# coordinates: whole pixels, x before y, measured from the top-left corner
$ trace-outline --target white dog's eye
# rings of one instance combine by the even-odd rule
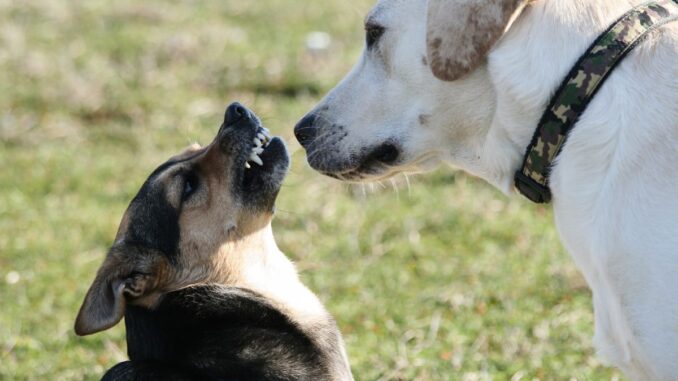
[[[365,26],[366,34],[366,43],[368,49],[375,45],[379,40],[382,36],[384,34],[385,28],[379,25],[373,24],[368,24]]]

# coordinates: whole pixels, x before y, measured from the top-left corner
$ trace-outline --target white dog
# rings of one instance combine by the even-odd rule
[[[294,130],[308,154],[309,165],[324,174],[346,181],[378,180],[402,172],[424,171],[443,161],[481,177],[508,194],[513,193],[513,175],[521,166],[524,153],[552,94],[581,55],[604,30],[639,1],[629,0],[416,0],[381,0],[366,18],[367,47],[354,69]],[[581,116],[551,172],[550,184],[557,226],[564,243],[592,288],[596,326],[595,344],[601,356],[637,380],[678,380],[678,21],[655,30],[621,62]],[[456,70],[444,71],[434,61],[442,58],[457,60]],[[443,36],[436,52],[427,49],[427,36]]]

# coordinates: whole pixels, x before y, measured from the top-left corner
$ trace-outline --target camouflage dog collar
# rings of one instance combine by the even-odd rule
[[[615,67],[649,32],[664,24],[678,19],[678,0],[659,0],[646,3],[636,7],[624,15],[597,39],[572,69],[553,97],[539,124],[525,155],[522,169],[515,174],[515,188],[534,203],[547,203],[551,201],[551,192],[549,188],[549,174],[554,161],[560,152],[571,130],[593,97]]]

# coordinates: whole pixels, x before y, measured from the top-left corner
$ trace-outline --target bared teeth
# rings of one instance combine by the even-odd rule
[[[263,152],[270,142],[271,140],[270,132],[265,127],[261,127],[258,133],[253,139],[253,147],[247,162],[246,161],[245,166],[246,170],[251,168],[251,162],[263,167],[263,160],[258,156]]]
[[[263,166],[263,162],[261,158],[254,152],[252,152],[249,157],[250,161],[251,161],[259,165],[259,166]]]

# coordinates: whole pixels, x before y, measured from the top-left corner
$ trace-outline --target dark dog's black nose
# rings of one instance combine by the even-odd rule
[[[317,129],[314,125],[315,121],[318,117],[314,114],[308,114],[295,126],[294,133],[298,141],[303,147],[307,147],[315,138],[317,134]]]
[[[249,117],[249,113],[247,109],[238,102],[234,102],[227,108],[225,114],[224,125],[231,125],[237,122],[246,117]]]

